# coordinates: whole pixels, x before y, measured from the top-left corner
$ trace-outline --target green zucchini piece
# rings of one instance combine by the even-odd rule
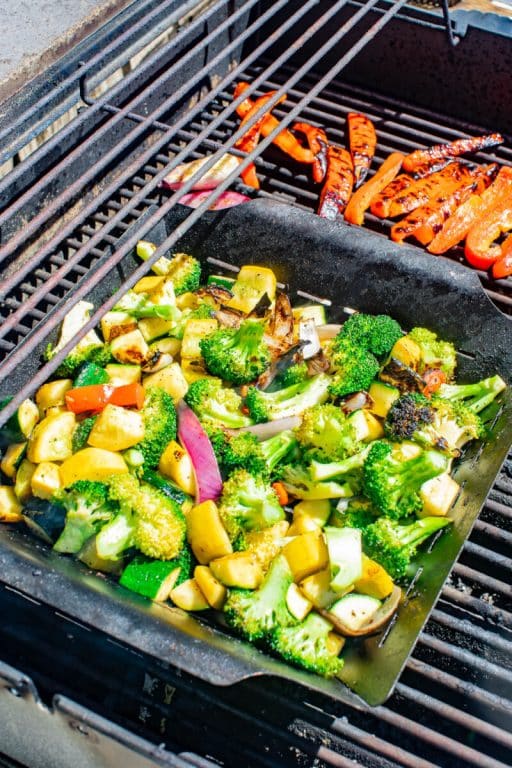
[[[180,505],[190,500],[190,497],[175,484],[171,480],[164,478],[159,474],[153,470],[145,469],[142,475],[142,479],[149,484],[161,491],[166,496],[172,499]]]
[[[310,320],[314,322],[315,326],[325,325],[327,323],[325,306],[320,304],[312,304],[303,306],[295,307],[293,309],[293,317],[296,322],[304,322]]]
[[[77,374],[72,385],[75,387],[79,387],[91,385],[109,383],[109,376],[105,369],[93,362],[84,362],[78,369]]]
[[[128,550],[117,560],[106,559],[100,556],[97,551],[96,545],[97,535],[89,538],[84,544],[77,556],[79,560],[92,570],[115,574],[120,574],[129,557]],[[134,553],[132,548],[131,553]]]
[[[6,423],[0,430],[0,448],[6,447],[12,443],[21,443],[29,437],[40,417],[39,410],[36,404],[29,399],[25,399],[21,404],[16,412],[10,417]],[[0,402],[0,409],[6,407],[12,399],[12,397],[8,397]]]
[[[56,541],[64,527],[66,515],[66,510],[62,505],[54,501],[43,499],[36,497],[31,497],[24,503],[23,512],[23,517],[28,527],[40,538],[51,546]]]
[[[132,591],[159,602],[167,600],[171,591],[176,584],[180,575],[181,566],[177,559],[166,561],[151,559],[138,556],[128,564],[122,574],[119,583]]]
[[[362,576],[362,553],[361,530],[347,528],[325,527],[324,531],[326,538],[331,570],[331,589],[336,592],[341,592],[347,589]]]
[[[210,275],[207,280],[207,285],[218,285],[228,289],[230,291],[236,279],[228,276],[222,275]]]
[[[330,607],[329,612],[338,619],[351,631],[357,631],[370,622],[383,603],[377,598],[362,594],[350,593],[340,599]]]
[[[87,417],[77,424],[73,433],[72,442],[72,448],[74,454],[87,446],[88,437],[97,418],[97,415],[92,417]]]
[[[27,446],[27,442],[22,442],[20,443],[15,443],[8,446],[2,459],[0,464],[0,468],[4,475],[12,480],[15,478],[16,472],[25,455]]]

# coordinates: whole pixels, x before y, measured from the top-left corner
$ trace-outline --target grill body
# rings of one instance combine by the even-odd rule
[[[209,628],[189,622],[171,630],[156,605],[149,609],[121,596],[122,623],[114,625],[108,608],[111,588],[23,535],[2,533],[3,580],[0,599],[8,620],[2,626],[3,658],[32,676],[46,704],[59,692],[158,743],[166,742],[169,754],[154,757],[179,765],[178,753],[192,749],[203,757],[184,757],[195,765],[210,757],[229,765],[355,765],[372,766],[502,766],[510,763],[510,628],[510,530],[511,470],[507,462],[389,703],[370,710],[349,693],[337,702],[328,687],[307,693],[300,673],[289,672],[289,680],[251,677],[256,668],[253,655],[241,649],[234,668],[227,664],[225,640]],[[283,28],[299,3],[282,4],[280,17],[273,3],[217,3],[206,20],[183,22],[190,4],[170,2],[145,6],[156,31],[172,18],[179,32],[127,79],[104,96],[94,94],[101,71],[112,71],[123,53],[107,40],[96,52],[97,63],[69,81],[61,99],[53,93],[49,115],[79,95],[87,106],[74,124],[20,165],[0,184],[2,199],[3,294],[7,330],[0,341],[5,358],[2,387],[7,392],[13,370],[23,383],[37,370],[37,352],[65,310],[65,301],[90,292],[95,273],[117,269],[113,256],[123,236],[139,230],[161,199],[156,185],[146,190],[175,152],[190,146],[188,158],[214,151],[238,127],[236,119],[222,116],[222,107],[232,99],[232,80],[261,78],[260,91],[288,80],[362,4],[347,3],[314,38],[311,31],[328,4],[313,4],[292,29]],[[473,28],[454,51],[450,50],[438,15],[409,11],[394,19],[300,113],[306,119],[326,124],[334,140],[343,140],[343,115],[355,108],[377,117],[382,155],[395,148],[406,149],[482,129],[509,131],[508,41],[484,29]],[[276,197],[307,209],[315,208],[316,194],[303,174],[270,149],[256,162],[263,179],[261,197]],[[337,59],[351,52],[375,19],[383,16],[392,4],[381,3],[340,47],[335,47],[290,87],[285,113],[311,91]],[[510,312],[509,283],[493,284],[480,275],[489,296],[501,309]],[[215,684],[246,680],[222,689],[182,671],[202,662]],[[459,84],[470,77],[493,85],[472,98]],[[7,128],[8,155],[19,137],[13,126],[26,112],[25,105]],[[498,457],[483,475],[482,497],[501,463]],[[87,627],[75,623],[81,599],[89,608]],[[496,345],[490,369],[507,364],[502,349]],[[465,347],[468,367],[482,365],[476,350]],[[468,313],[468,337],[480,315]],[[106,286],[95,289],[98,299],[108,298]],[[392,311],[407,324],[400,302]],[[126,37],[135,45],[135,33],[127,24]],[[172,107],[156,111],[173,94]],[[203,642],[209,646],[204,658],[197,650]],[[146,675],[157,680],[151,694]],[[496,154],[510,162],[507,148]],[[271,67],[288,50],[280,68]],[[255,22],[261,26],[243,37]],[[145,642],[134,652],[139,636]],[[65,158],[61,174],[54,171]]]

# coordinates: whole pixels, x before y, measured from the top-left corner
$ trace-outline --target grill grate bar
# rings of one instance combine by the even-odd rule
[[[445,658],[453,659],[485,674],[486,677],[494,676],[504,682],[512,684],[512,671],[503,668],[503,666],[496,664],[487,659],[481,658],[473,653],[434,636],[431,635],[424,631],[420,636],[419,643],[431,649],[436,651]]]
[[[464,609],[472,612],[478,617],[489,620],[499,625],[512,629],[512,614],[466,592],[463,592],[449,585],[445,585],[443,589],[443,596],[453,604],[459,605]]]
[[[497,592],[506,595],[510,595],[510,585],[500,580],[483,573],[459,562],[454,567],[453,572],[458,575],[471,581],[478,583],[486,589],[493,593]],[[466,550],[470,542],[466,542],[465,548]]]
[[[501,567],[507,570],[512,570],[512,559],[488,549],[471,541],[467,541],[465,545],[465,550],[470,553],[490,561],[494,565]]]
[[[512,533],[509,532],[482,520],[477,520],[473,529],[493,538],[498,542],[512,547]]]
[[[298,104],[280,125],[261,142],[258,149],[254,150],[209,196],[205,202],[191,213],[188,217],[161,245],[147,262],[135,270],[121,290],[104,304],[81,330],[74,343],[98,322],[102,314],[113,306],[125,290],[131,287],[142,275],[146,274],[154,263],[171,248],[174,244],[202,215],[209,206],[234,180],[245,167],[270,144],[277,134],[299,114],[304,104]],[[106,273],[135,245],[137,240],[141,237],[174,206],[180,196],[191,188],[194,183],[217,161],[222,154],[221,150],[211,156],[201,169],[188,180],[181,190],[170,197],[153,216],[149,217],[136,235],[129,240],[102,264],[98,265],[88,284],[88,289],[98,284]],[[397,0],[391,8],[359,38],[355,45],[333,65],[304,98],[306,104],[318,94],[365,46],[396,13],[407,0]],[[369,0],[368,4],[343,25],[329,41],[317,51],[303,67],[299,68],[290,81],[292,85],[299,80],[308,69],[316,64],[331,47],[353,29],[378,0]],[[3,410],[0,417],[1,423],[8,418],[24,398],[26,392],[38,386],[56,368],[73,346],[71,341],[52,360],[39,370],[32,382],[23,388]],[[17,354],[25,356],[41,340],[42,332],[36,331],[25,344],[3,366],[5,377],[16,363]],[[62,320],[62,306],[48,320],[44,334]],[[226,143],[226,150],[245,133],[247,127],[241,127]],[[73,305],[85,294],[86,289],[79,287],[72,298]],[[278,100],[280,94],[277,92],[261,110],[262,114]],[[330,18],[333,8],[322,17],[324,22]],[[276,68],[280,64],[278,56],[276,60]],[[260,116],[256,112],[254,121]],[[310,29],[311,36],[315,33]]]
[[[512,518],[512,508],[500,502],[490,499],[486,500],[486,507],[493,511],[497,512],[502,515],[510,519]],[[511,485],[497,481],[495,487],[501,490],[509,491]]]
[[[512,639],[508,640],[495,633],[490,632],[477,625],[471,624],[469,621],[454,617],[446,613],[438,607],[432,611],[431,618],[435,622],[456,632],[460,632],[477,639],[483,643],[512,656]]]

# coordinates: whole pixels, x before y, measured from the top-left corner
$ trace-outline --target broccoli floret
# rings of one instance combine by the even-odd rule
[[[373,354],[362,347],[356,345],[351,339],[343,338],[338,338],[325,349],[333,372],[332,380],[328,391],[335,397],[344,397],[359,391],[368,390],[379,370],[379,363]]]
[[[242,413],[242,399],[233,388],[223,387],[221,379],[203,378],[191,383],[184,399],[203,423],[213,423],[214,425],[232,428],[239,428],[252,424],[252,419]]]
[[[233,543],[235,551],[247,551],[251,552],[263,570],[266,571],[270,564],[279,553],[285,544],[291,540],[286,536],[289,526],[288,520],[282,520],[274,525],[259,531],[242,532]]]
[[[114,504],[110,501],[108,485],[101,482],[81,480],[73,484],[65,491],[61,491],[56,494],[56,500],[66,508],[66,519],[65,526],[54,545],[54,550],[65,553],[75,553],[79,551],[87,539],[96,534],[113,516],[116,510]]]
[[[87,346],[76,347],[62,362],[56,370],[56,375],[67,378],[73,378],[77,373],[79,368],[85,363],[94,363],[99,367],[103,367],[111,361],[112,357],[109,344],[96,345],[92,344]],[[51,360],[58,350],[48,345],[45,352],[45,360]]]
[[[484,428],[481,418],[462,401],[450,401],[434,396],[431,401],[434,412],[434,427],[436,431],[446,442],[450,450],[455,454],[469,441],[482,437]]]
[[[356,438],[356,432],[353,422],[343,412],[339,407],[329,403],[325,403],[308,409],[302,414],[302,422],[295,432],[300,445],[308,451],[308,456],[320,458],[320,460],[339,461],[359,451],[360,446]]]
[[[284,519],[285,515],[273,488],[265,482],[262,478],[256,477],[245,470],[241,469],[233,472],[231,476],[224,484],[219,507],[219,514],[231,540],[235,540],[242,531],[260,530],[269,527]]]
[[[254,387],[249,387],[246,397],[246,404],[252,418],[257,422],[271,421],[301,414],[308,408],[326,401],[331,380],[327,374],[320,374],[304,381],[276,391],[270,392],[262,391]]]
[[[499,375],[495,375],[474,383],[468,384],[444,384],[440,386],[436,393],[436,397],[453,403],[457,402],[461,402],[471,411],[475,413],[479,413],[492,403],[499,393],[503,391],[506,387],[506,383]]]
[[[255,591],[244,589],[231,589],[224,607],[224,612],[228,625],[252,642],[266,638],[271,631],[277,627],[287,627],[297,622],[287,608],[286,597],[289,586],[293,583],[293,576],[289,565],[284,555],[278,555],[272,563],[260,587]]]
[[[56,372],[57,376],[72,377],[79,366],[86,361],[94,362],[101,366],[105,365],[111,358],[109,345],[104,344],[94,330],[90,330],[78,342],[71,352],[60,365]],[[80,300],[66,315],[62,324],[58,341],[56,345],[48,344],[44,356],[47,361],[51,360],[67,343],[71,341],[90,319],[90,314],[94,307],[92,303]]]
[[[161,455],[170,441],[176,439],[177,425],[176,410],[172,398],[166,391],[159,387],[152,387],[147,390],[143,407],[141,411],[145,430],[143,440],[133,447],[141,452],[144,458],[144,469],[153,468],[157,465]]]
[[[403,335],[400,326],[392,317],[385,315],[372,315],[361,313],[355,313],[344,323],[340,332],[334,341],[335,348],[338,341],[342,339],[350,339],[355,345],[364,349],[379,357],[388,354],[397,340]]]
[[[358,474],[358,470],[361,470],[363,466],[371,446],[364,446],[359,452],[339,461],[333,462],[320,462],[314,459],[310,462],[309,471],[311,477],[313,481],[321,481],[328,480],[332,478],[342,478],[346,480],[346,475]],[[354,485],[355,478],[351,478],[351,485]]]
[[[360,529],[364,529],[376,520],[377,514],[372,504],[368,499],[358,497],[339,503],[329,520],[329,525],[336,527],[346,527]]]
[[[97,417],[93,416],[94,417],[87,417],[77,424],[72,437],[72,451],[74,453],[86,447],[89,435],[95,422]]]
[[[297,499],[308,500],[347,498],[356,495],[359,489],[359,483],[356,477],[344,478],[342,483],[335,480],[323,481],[314,481],[311,475],[310,467],[301,465],[285,465],[280,472],[280,479],[289,494]]]
[[[307,363],[303,361],[301,362],[295,363],[290,366],[284,371],[276,377],[275,381],[278,386],[283,388],[306,380],[309,376]]]
[[[393,579],[404,579],[409,565],[416,552],[419,545],[437,531],[451,523],[450,519],[443,517],[435,516],[423,518],[407,525],[402,525],[392,520],[382,517],[369,525],[363,530],[363,544],[365,552],[373,559],[383,566]]]
[[[178,504],[155,488],[144,483],[140,484],[136,478],[128,474],[122,474],[111,478],[109,482],[109,497],[120,504],[120,512],[100,530],[96,540],[97,554],[106,559],[117,559],[127,548],[134,546],[149,557],[165,560],[170,560],[178,556],[185,544],[186,526],[185,518]]]
[[[453,379],[457,361],[455,348],[452,343],[438,339],[437,335],[433,332],[423,327],[415,327],[406,335],[420,346],[421,353],[420,374],[427,368],[439,368],[444,371],[448,379]]]
[[[175,255],[170,259],[162,257],[156,261],[152,268],[153,272],[158,275],[170,277],[173,283],[176,295],[195,290],[200,286],[201,266],[199,261],[189,254],[184,253],[180,253]],[[140,241],[137,246],[137,254],[144,262],[156,251],[156,246],[148,242]]]
[[[391,518],[405,517],[421,510],[423,505],[419,493],[421,486],[427,481],[446,471],[449,465],[448,457],[434,450],[421,450],[411,458],[401,444],[397,445],[380,440],[372,444],[363,467],[363,488],[365,494],[382,514]]]
[[[274,469],[278,464],[291,450],[297,444],[292,431],[284,431],[264,441],[259,441],[251,432],[241,432],[231,436],[220,430],[208,434],[213,447],[223,475],[228,477],[235,469],[244,469],[258,477],[269,479]]]
[[[312,611],[304,621],[295,626],[283,627],[277,627],[272,634],[270,644],[272,649],[287,662],[327,678],[337,675],[343,667],[343,662],[331,648],[329,644],[329,634],[332,629],[331,623]]]
[[[226,381],[236,384],[248,383],[258,378],[268,367],[271,361],[271,356],[269,348],[263,339],[264,331],[264,326],[261,322],[252,320],[244,320],[238,328],[220,328],[207,336],[200,341],[200,349],[208,371]]]
[[[181,317],[181,313],[174,303],[175,299],[174,292],[169,296],[164,299],[169,303],[161,303],[153,302],[149,296],[143,293],[137,293],[133,291],[128,291],[117,304],[113,307],[112,312],[122,312],[128,314],[135,319],[152,318],[159,318],[165,320],[171,320],[178,321]]]

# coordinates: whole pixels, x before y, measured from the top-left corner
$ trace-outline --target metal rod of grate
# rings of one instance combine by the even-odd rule
[[[281,130],[300,114],[301,110],[352,60],[405,3],[405,0],[397,0],[340,58],[286,116],[280,125],[259,143],[259,147],[242,159],[238,168],[232,173],[209,195],[207,200],[193,212],[157,250],[150,260],[135,271],[120,292],[107,301],[82,330],[78,338],[99,322],[101,315],[115,304],[122,292],[131,287],[202,215],[217,198],[260,153],[268,146]],[[99,283],[103,278],[123,257],[149,229],[165,215],[193,185],[247,130],[246,126],[238,129],[225,143],[223,147],[213,153],[203,167],[188,180],[180,191],[174,194],[162,205],[158,211],[146,220],[140,232],[131,238],[103,262],[89,277],[86,285],[78,288],[70,301],[73,305],[93,286]],[[292,87],[363,19],[379,0],[369,0],[322,45],[309,60],[290,77],[287,86]],[[8,375],[20,357],[30,353],[47,333],[50,327],[54,327],[59,323],[70,306],[69,302],[54,312],[45,325],[45,330],[39,329],[30,335],[27,339],[3,365],[2,378]],[[14,411],[26,396],[54,371],[74,344],[70,343],[59,352],[13,400],[2,412],[0,419],[3,423]],[[339,0],[308,31],[306,36],[313,37],[321,24],[331,19],[334,12],[345,6],[345,0]],[[204,137],[201,135],[169,163],[168,170],[175,168]],[[255,121],[286,92],[282,85],[270,100],[253,116]],[[226,108],[225,113],[230,114],[242,100],[242,95]],[[275,63],[276,69],[291,54],[287,50]],[[303,30],[297,41],[297,45],[304,45],[305,34]],[[250,86],[250,93],[259,85],[260,76]],[[212,126],[208,126],[202,133],[207,136]],[[10,254],[12,245],[7,243],[6,249]],[[235,70],[232,80],[240,73]],[[140,125],[136,125],[134,131],[139,131]],[[111,118],[116,120],[121,112]]]

